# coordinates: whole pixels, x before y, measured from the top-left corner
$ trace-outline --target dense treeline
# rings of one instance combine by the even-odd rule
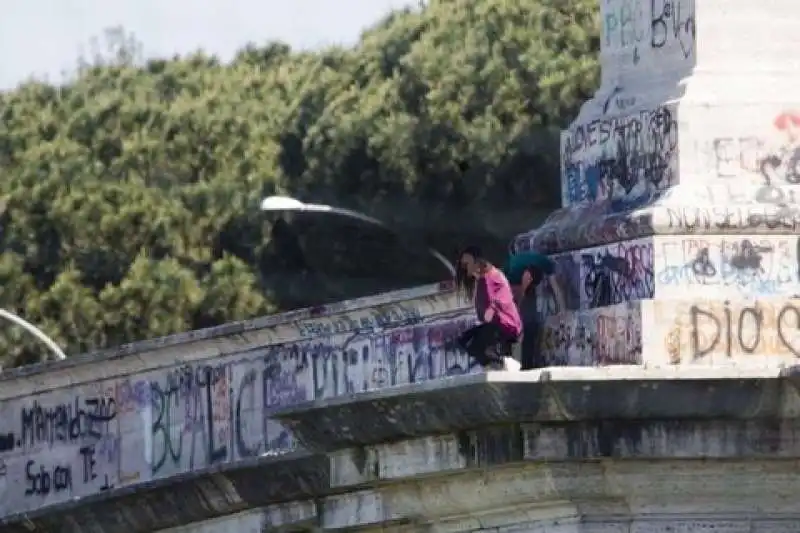
[[[0,195],[0,304],[39,325],[71,354],[263,314],[268,312],[435,280],[444,273],[425,253],[423,241],[448,252],[460,241],[480,239],[502,245],[513,231],[534,225],[538,214],[556,204],[558,197],[558,132],[597,85],[598,0],[431,0],[425,8],[394,13],[363,34],[357,46],[298,53],[279,43],[246,46],[229,65],[203,54],[170,59],[139,60],[128,35],[114,35],[114,53],[82,62],[73,81],[61,87],[33,81],[0,95]],[[333,203],[366,212],[398,227],[400,236],[340,217],[303,215],[279,219],[257,210],[260,198],[283,193],[311,202]],[[28,363],[42,355],[32,338],[9,327],[0,341],[5,366]]]

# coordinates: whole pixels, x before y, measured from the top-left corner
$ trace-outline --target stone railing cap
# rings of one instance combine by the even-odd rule
[[[457,376],[307,402],[279,410],[271,416],[283,422],[308,449],[328,452],[340,449],[470,429],[486,425],[523,421],[562,422],[581,420],[661,418],[669,419],[750,418],[781,415],[784,411],[783,397],[778,393],[782,379],[800,374],[795,367],[659,367],[616,366],[600,368],[551,368],[522,372],[494,372]]]

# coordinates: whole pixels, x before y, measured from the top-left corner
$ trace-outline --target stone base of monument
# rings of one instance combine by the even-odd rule
[[[536,250],[542,253],[559,253],[656,235],[673,235],[690,237],[700,235],[776,235],[793,236],[800,233],[800,185],[770,185],[757,181],[699,180],[693,183],[681,183],[663,192],[644,191],[641,195],[632,194],[617,198],[593,202],[582,202],[559,209],[549,216],[541,226],[515,237],[513,247],[517,250]]]
[[[549,317],[544,326],[541,345],[544,361],[551,366],[633,365],[659,366],[678,365],[705,365],[717,367],[725,365],[772,368],[795,364],[800,356],[800,300],[785,297],[720,299],[707,297],[687,298],[651,299],[625,302],[591,309],[575,310]]]
[[[794,362],[800,355],[800,308],[796,299],[800,294],[800,186],[770,186],[755,182],[717,180],[678,184],[665,192],[631,203],[625,210],[611,204],[619,200],[571,205],[555,212],[542,227],[517,237],[513,246],[518,250],[533,249],[552,253],[569,311],[558,310],[552,287],[543,283],[537,295],[545,326],[541,346],[550,365],[648,364],[737,364],[766,366]]]
[[[316,506],[317,531],[500,532],[672,532],[676,531],[753,532],[795,532],[800,521],[800,502],[794,497],[800,488],[800,427],[796,418],[800,399],[791,371],[693,368],[642,369],[617,367],[602,369],[554,369],[513,374],[500,372],[454,378],[302,404],[276,414],[307,447],[330,456],[330,492]]]
[[[648,366],[733,364],[762,367],[793,363],[800,354],[800,311],[793,300],[800,292],[800,113],[795,90],[795,72],[785,58],[797,56],[798,40],[785,29],[798,22],[798,4],[785,0],[756,3],[739,0],[671,0],[648,2],[610,0],[602,3],[601,85],[560,138],[562,207],[541,226],[514,238],[515,250],[533,249],[554,257],[566,296],[567,311],[556,308],[551,286],[543,285],[538,295],[544,328],[542,346],[547,362],[556,365],[644,364]]]
[[[404,533],[614,533],[647,532],[796,533],[800,518],[800,372],[795,368],[748,368],[732,366],[679,365],[656,368],[625,366],[544,369],[526,372],[493,372],[450,377],[303,402],[269,414],[288,428],[307,451],[276,453],[204,468],[4,517],[0,532],[144,533],[171,528],[169,533],[378,531]]]

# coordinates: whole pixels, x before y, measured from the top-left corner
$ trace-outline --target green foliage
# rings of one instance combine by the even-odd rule
[[[311,202],[334,203],[367,212],[445,247],[479,234],[493,211],[528,213],[554,204],[558,196],[558,133],[598,83],[598,0],[431,0],[425,8],[395,12],[364,33],[356,47],[293,53],[285,44],[247,45],[229,65],[199,53],[188,57],[142,61],[137,41],[117,27],[106,34],[107,50],[80,61],[75,80],[61,87],[31,81],[0,96],[0,167],[5,175],[0,186],[0,305],[40,325],[72,354],[277,311],[442,278],[420,244],[390,237],[385,230],[334,217],[297,217],[288,225],[258,211],[259,199],[268,194],[289,194]],[[9,326],[0,339],[5,366],[36,361],[42,354],[34,339]],[[533,218],[522,217],[513,229],[533,226]]]

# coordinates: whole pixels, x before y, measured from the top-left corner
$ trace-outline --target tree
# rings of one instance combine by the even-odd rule
[[[106,32],[107,50],[96,44],[91,59],[82,58],[75,79],[61,86],[32,81],[0,95],[0,159],[5,178],[0,185],[0,304],[36,322],[74,353],[259,315],[263,313],[442,279],[441,267],[424,253],[426,242],[447,252],[469,239],[502,249],[513,232],[529,228],[558,201],[558,133],[598,84],[598,11],[596,0],[545,2],[485,0],[432,0],[417,8],[394,12],[365,32],[355,47],[295,52],[282,43],[247,44],[229,65],[199,52],[182,58],[144,60],[137,40],[119,28]],[[259,199],[268,194],[285,194],[365,211],[395,226],[406,237],[337,217],[270,218],[257,210]],[[0,340],[8,365],[30,362],[42,353],[10,328]]]

